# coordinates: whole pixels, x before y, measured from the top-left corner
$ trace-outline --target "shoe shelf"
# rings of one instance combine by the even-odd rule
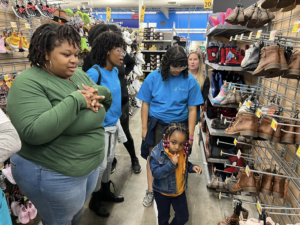
[[[160,53],[164,53],[168,50],[141,50],[141,53],[153,53],[151,52],[155,53],[153,52]]]
[[[239,104],[231,104],[223,105],[217,104],[212,102],[213,97],[211,92],[210,90],[208,97],[208,98],[210,101],[212,105],[212,106],[216,107],[220,107],[233,108],[239,108]]]
[[[206,34],[204,34],[204,37],[215,36],[225,37],[230,38],[230,36],[234,36],[238,34],[246,33],[250,32],[254,32],[257,30],[255,29],[250,29],[244,26],[236,25],[218,25],[208,30]]]
[[[216,63],[211,63],[207,60],[206,59],[205,64],[206,64],[215,69],[215,70],[224,71],[244,71],[249,73],[253,73],[252,71],[248,71],[242,68],[243,67],[235,66],[223,66]]]
[[[210,182],[211,178],[209,171],[209,167],[210,167],[207,162],[206,160],[205,147],[205,141],[203,138],[200,145],[200,150],[202,154],[203,164],[203,171],[205,176],[206,186],[208,186]],[[201,130],[200,133],[203,133]]]
[[[210,134],[210,135],[215,136],[231,137],[237,137],[240,135],[226,134],[224,131],[226,130],[222,129],[213,129],[211,126],[211,119],[208,118],[206,112],[204,112],[205,117],[207,126],[209,130]]]

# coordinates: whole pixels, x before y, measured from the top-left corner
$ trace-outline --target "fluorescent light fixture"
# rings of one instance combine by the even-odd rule
[[[158,12],[151,11],[147,12],[146,10],[145,14],[156,14]]]
[[[178,11],[174,13],[179,14],[204,14],[213,13],[213,11],[189,11],[191,12],[187,11]]]

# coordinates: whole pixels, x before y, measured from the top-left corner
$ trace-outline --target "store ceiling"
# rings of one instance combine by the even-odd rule
[[[139,0],[64,0],[66,3],[71,1],[72,3],[71,5],[67,4],[63,5],[69,7],[76,7],[81,5],[85,5],[86,7],[101,8],[111,7],[112,8],[125,8],[138,7],[139,3]],[[204,2],[204,0],[144,0],[144,4],[147,8],[160,7],[165,7],[172,8],[188,6],[203,6]],[[54,2],[59,3],[59,2],[63,3],[63,0],[59,1],[55,0],[51,0],[48,2]]]

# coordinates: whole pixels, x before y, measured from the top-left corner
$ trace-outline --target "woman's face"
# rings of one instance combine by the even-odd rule
[[[190,70],[195,70],[199,69],[200,60],[199,59],[197,54],[196,53],[192,53],[192,55],[191,53],[188,59],[188,65]]]
[[[63,79],[68,79],[73,75],[77,68],[78,64],[78,57],[79,49],[78,47],[74,48],[74,46],[69,44],[67,40],[60,44],[60,46],[56,47],[55,47],[53,51],[46,55],[47,64],[47,69],[55,75]],[[51,63],[49,61],[50,59]]]
[[[121,65],[123,62],[124,56],[125,58],[126,53],[123,48],[124,47],[116,47],[118,48],[114,48],[108,52],[108,59],[113,66],[121,66]]]

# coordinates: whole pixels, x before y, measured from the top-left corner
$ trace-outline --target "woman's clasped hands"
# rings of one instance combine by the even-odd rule
[[[106,98],[104,97],[106,96],[99,96],[98,93],[98,89],[92,88],[94,87],[86,86],[83,83],[82,86],[85,90],[76,90],[83,95],[86,100],[87,104],[87,108],[90,109],[96,113],[98,112],[98,108],[104,106],[98,101]]]

